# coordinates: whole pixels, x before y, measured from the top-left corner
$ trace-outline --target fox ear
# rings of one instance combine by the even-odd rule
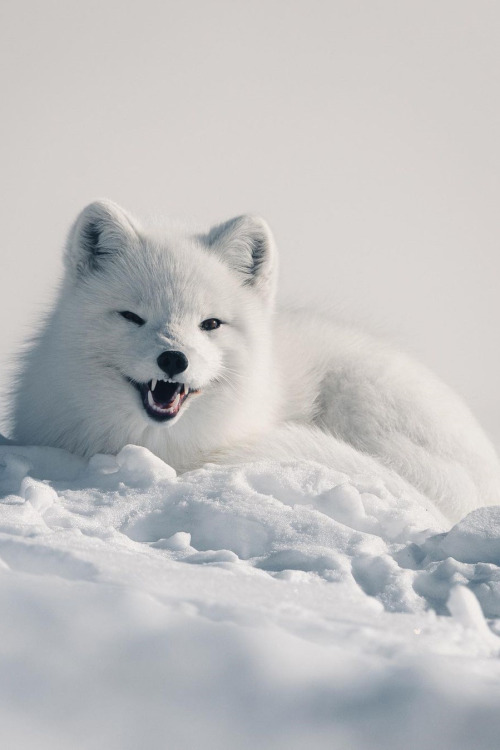
[[[206,238],[210,249],[217,253],[223,261],[242,276],[244,284],[252,287],[270,302],[274,299],[277,269],[277,252],[273,236],[266,222],[260,217],[249,215],[243,215],[230,220],[225,223],[212,228]]]
[[[107,259],[120,252],[133,240],[138,238],[135,224],[125,211],[116,204],[108,200],[98,200],[85,207],[76,220],[69,233],[65,257],[66,267],[78,277],[82,277],[90,272],[99,270],[106,263]]]

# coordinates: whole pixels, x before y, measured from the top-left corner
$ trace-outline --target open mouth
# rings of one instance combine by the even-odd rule
[[[130,381],[139,391],[145,411],[153,419],[160,422],[166,421],[174,418],[179,412],[183,404],[190,394],[198,391],[191,391],[186,384],[171,382],[167,382],[154,379],[146,383],[139,383]]]

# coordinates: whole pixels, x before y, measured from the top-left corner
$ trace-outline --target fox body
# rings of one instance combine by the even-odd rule
[[[56,303],[38,334],[26,350],[14,397],[13,436],[17,441],[61,447],[84,456],[117,452],[128,443],[143,445],[181,472],[209,462],[236,462],[263,458],[320,460],[342,471],[370,474],[381,469],[399,485],[414,488],[454,520],[473,508],[500,501],[500,466],[492,445],[461,399],[422,366],[384,344],[309,311],[274,309],[277,262],[275,243],[266,223],[258,217],[241,216],[202,234],[146,227],[111,201],[97,201],[84,209],[69,232],[65,255],[65,274]]]

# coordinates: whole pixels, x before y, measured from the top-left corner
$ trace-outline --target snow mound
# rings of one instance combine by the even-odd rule
[[[135,749],[140,746],[263,748],[342,747],[364,750],[434,747],[459,749],[496,747],[500,724],[497,708],[500,684],[500,625],[493,619],[500,616],[500,509],[487,507],[473,512],[450,530],[435,507],[395,494],[380,476],[353,478],[314,462],[267,462],[236,466],[209,466],[181,476],[146,449],[128,445],[117,457],[97,455],[88,462],[57,449],[0,445],[0,703],[2,747]]]

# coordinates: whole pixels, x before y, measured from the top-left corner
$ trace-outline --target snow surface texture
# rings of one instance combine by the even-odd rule
[[[348,476],[314,462],[261,463],[244,466],[209,466],[181,476],[145,449],[129,445],[116,457],[97,455],[88,462],[57,449],[1,445],[0,450],[0,747],[135,750],[140,747],[197,748],[317,748],[367,750],[498,748],[500,744],[500,576],[500,507],[477,509],[450,530],[438,511],[390,493],[382,476]]]

